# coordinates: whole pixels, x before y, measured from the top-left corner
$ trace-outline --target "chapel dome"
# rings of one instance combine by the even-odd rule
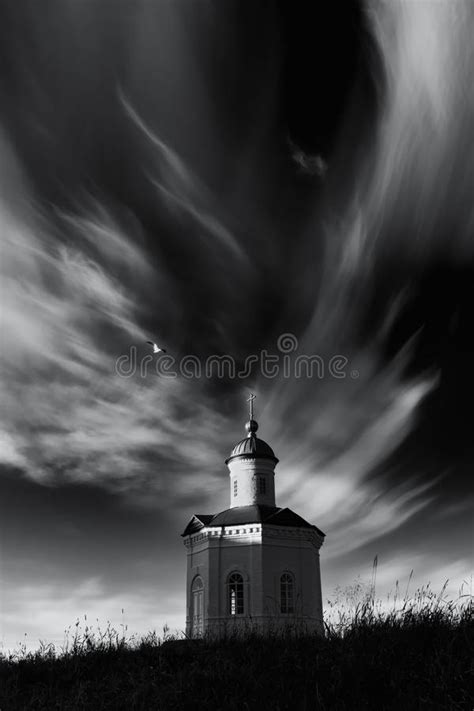
[[[229,457],[226,461],[226,463],[235,458],[240,457],[267,458],[279,462],[272,449],[265,441],[259,438],[255,434],[258,428],[258,423],[252,419],[246,423],[246,428],[248,435],[237,443],[233,448]]]

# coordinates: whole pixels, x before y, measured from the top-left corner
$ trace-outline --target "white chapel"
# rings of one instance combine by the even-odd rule
[[[302,626],[309,631],[323,631],[321,583],[319,552],[325,534],[288,508],[277,507],[275,497],[275,467],[278,461],[271,447],[256,435],[258,424],[253,418],[253,396],[250,397],[250,420],[246,423],[247,436],[236,444],[227,460],[230,482],[230,508],[215,514],[195,514],[182,534],[187,552],[186,634],[192,637],[200,636],[204,633],[219,634],[232,628],[280,628],[284,626]]]

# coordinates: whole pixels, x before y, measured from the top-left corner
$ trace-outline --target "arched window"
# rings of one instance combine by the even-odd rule
[[[233,483],[233,491],[234,497],[237,496],[238,490],[238,483],[236,479],[235,479]]]
[[[260,475],[258,482],[258,493],[263,494],[267,493],[266,492],[266,481],[265,477],[261,476]]]
[[[228,609],[230,615],[240,615],[244,614],[244,583],[242,575],[238,573],[232,573],[228,579]]]
[[[293,576],[289,573],[283,573],[280,578],[280,607],[281,613],[287,614],[294,613],[294,583]]]
[[[196,576],[193,581],[191,588],[192,610],[192,635],[194,636],[202,634],[203,630],[203,608],[204,586],[202,578],[200,576]]]

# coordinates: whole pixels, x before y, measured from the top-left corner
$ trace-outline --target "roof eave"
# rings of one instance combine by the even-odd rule
[[[189,528],[194,521],[198,521],[201,525],[196,529],[198,530],[205,527],[210,521],[203,521],[198,515],[194,514],[187,525],[184,531],[181,535],[181,537],[185,537],[192,534],[197,532],[196,530],[189,532],[188,531]],[[214,514],[206,515],[206,518],[212,519],[213,515]]]
[[[230,461],[240,459],[247,459],[251,458],[256,459],[266,459],[272,461],[276,464],[280,461],[276,456],[254,453],[244,453],[240,454],[232,455],[224,461],[226,466]]]

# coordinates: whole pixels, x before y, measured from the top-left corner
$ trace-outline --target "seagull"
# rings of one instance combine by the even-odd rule
[[[166,350],[159,347],[156,343],[151,341],[147,341],[147,343],[153,347],[153,352],[154,354],[161,353],[166,353]]]

